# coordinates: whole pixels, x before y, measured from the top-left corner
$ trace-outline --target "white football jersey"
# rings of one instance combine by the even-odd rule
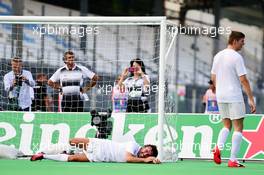
[[[104,139],[90,138],[88,147],[85,153],[90,161],[93,162],[126,162],[126,153],[128,152],[135,156],[137,156],[138,153],[141,147],[135,142],[122,142],[124,143],[117,142],[110,140]]]

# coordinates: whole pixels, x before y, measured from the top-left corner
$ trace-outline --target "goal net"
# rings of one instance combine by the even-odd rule
[[[93,137],[101,132],[107,132],[106,137],[118,141],[126,141],[135,139],[141,146],[148,143],[158,145],[160,156],[168,160],[174,159],[177,151],[175,147],[176,141],[176,122],[175,116],[169,114],[176,111],[175,60],[176,56],[175,25],[167,23],[165,18],[160,17],[34,17],[9,17],[0,17],[0,55],[1,63],[0,68],[1,72],[0,83],[0,108],[5,112],[1,112],[0,139],[1,144],[13,145],[27,153],[31,154],[48,144],[52,144],[68,141],[70,137]],[[18,61],[23,70],[30,71],[35,84],[27,82],[14,73],[13,58],[22,59]],[[63,107],[66,96],[70,96],[69,101],[72,108],[79,105],[78,100],[83,102],[83,113],[67,113]],[[68,61],[64,53],[68,51],[73,52],[75,65],[79,66],[77,72],[75,66],[72,70],[67,66]],[[81,88],[77,99],[67,90],[66,86],[77,87]],[[93,83],[94,73],[99,76],[95,86],[85,91],[81,91]],[[50,78],[59,85],[59,90],[46,83]],[[81,80],[76,82],[78,75],[78,71],[82,71]],[[30,112],[16,112],[28,108]],[[134,63],[140,64],[141,70],[136,67]],[[107,114],[108,109],[112,109],[112,114]],[[28,92],[24,86],[31,86]],[[94,121],[92,119],[91,110],[95,116]],[[57,70],[56,78],[52,77]],[[30,105],[26,101],[30,100]]]

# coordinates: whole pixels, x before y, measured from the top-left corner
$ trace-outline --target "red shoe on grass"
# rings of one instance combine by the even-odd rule
[[[221,153],[217,145],[213,150],[212,153],[213,151],[213,159],[216,164],[221,164]]]
[[[245,168],[245,166],[241,164],[237,161],[233,161],[229,160],[228,163],[228,167],[233,168]]]
[[[41,160],[45,157],[43,157],[44,153],[39,153],[34,155],[33,155],[30,160],[30,161],[34,161]]]

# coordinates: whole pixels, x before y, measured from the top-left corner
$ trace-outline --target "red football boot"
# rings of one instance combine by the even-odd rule
[[[228,163],[228,167],[233,168],[245,168],[245,166],[241,164],[237,161],[233,161],[229,160]]]
[[[217,145],[213,150],[212,153],[213,151],[213,159],[216,164],[221,164],[221,153]]]
[[[33,155],[30,160],[30,161],[34,161],[41,160],[45,157],[43,157],[44,153],[39,153],[34,155]]]

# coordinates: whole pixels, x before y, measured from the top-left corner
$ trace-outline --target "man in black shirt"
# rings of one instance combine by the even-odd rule
[[[39,74],[37,74],[36,81],[36,86],[34,87],[34,91],[35,97],[33,101],[32,107],[32,111],[47,111],[51,112],[52,111],[51,106],[51,104],[50,104],[52,100],[50,100],[50,98],[47,93],[47,76],[45,74],[41,73]]]

